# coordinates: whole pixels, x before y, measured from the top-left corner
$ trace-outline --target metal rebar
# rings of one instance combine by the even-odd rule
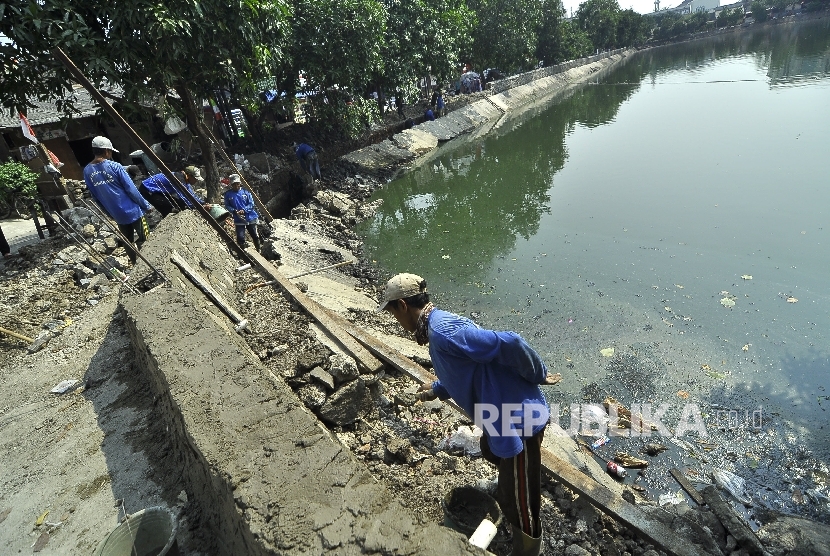
[[[87,200],[81,200],[82,204],[88,209],[94,212],[121,240],[123,242],[131,247],[139,258],[158,276],[165,282],[169,284],[170,280],[165,275],[142,255],[136,244],[128,239],[117,226],[113,224],[104,212],[102,208],[98,206],[96,202],[87,202]]]
[[[55,213],[58,218],[55,222],[68,236],[82,247],[94,261],[99,264],[110,277],[125,285],[135,293],[140,293],[136,287],[126,281],[121,279],[108,265],[106,260],[102,254],[98,253],[90,243],[80,234],[81,240],[79,237],[79,233],[74,230],[69,222],[65,220],[61,214],[55,211]]]

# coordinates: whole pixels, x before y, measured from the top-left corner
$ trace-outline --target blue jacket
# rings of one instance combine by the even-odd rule
[[[302,160],[307,154],[315,152],[313,148],[307,144],[303,143],[295,146],[295,153],[298,160]]]
[[[519,404],[523,406],[510,412],[518,423],[506,425],[513,433],[502,435],[502,414],[493,421],[491,431],[482,426],[493,454],[500,457],[513,457],[522,451],[521,437],[533,436],[543,429],[548,420],[549,406],[539,387],[547,374],[547,367],[538,354],[515,332],[498,332],[481,328],[469,319],[435,308],[429,316],[429,351],[435,372],[439,379],[432,384],[433,389],[440,399],[452,398],[475,420],[477,404],[492,404],[500,411],[504,404]],[[525,434],[522,421],[525,417],[529,419],[531,434]],[[524,404],[532,404],[536,411],[531,415]],[[483,413],[484,420],[493,414]]]
[[[235,224],[242,225],[253,223],[258,219],[258,214],[254,208],[254,202],[252,194],[248,191],[244,189],[237,191],[230,189],[224,193],[224,200],[225,208],[233,214]],[[239,216],[236,211],[244,209],[244,217]]]
[[[88,164],[84,170],[84,179],[88,189],[93,197],[118,224],[125,225],[130,224],[141,218],[148,211],[152,209],[150,203],[142,197],[122,165],[111,160],[105,160],[97,164]]]
[[[142,181],[142,185],[151,193],[160,193],[166,195],[170,195],[181,199],[188,206],[192,206],[191,202],[185,197],[180,194],[167,178],[165,175],[160,173],[152,176]],[[191,185],[185,181],[184,176],[177,173],[176,176],[185,186],[190,193],[202,204],[204,204],[204,200],[196,194]]]

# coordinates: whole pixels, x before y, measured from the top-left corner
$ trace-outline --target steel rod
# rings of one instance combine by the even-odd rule
[[[82,204],[88,209],[92,211],[126,244],[130,245],[138,257],[158,276],[165,282],[170,282],[170,280],[156,267],[142,255],[136,244],[128,239],[117,226],[113,224],[107,216],[103,209],[93,202],[88,202],[82,199]]]
[[[267,222],[269,223],[274,219],[264,204],[250,186],[243,175],[238,168],[233,160],[232,160],[218,141],[211,130],[207,126],[203,126],[214,146],[218,148],[224,159],[234,170],[240,176],[243,183],[253,196],[259,207],[267,218]]]
[[[105,258],[99,253],[84,239],[79,239],[79,235],[63,217],[60,213],[56,212],[57,219],[56,222],[59,227],[88,253],[95,262],[99,264],[110,277],[125,285],[135,293],[140,293],[135,286],[122,279],[111,270],[108,266]]]

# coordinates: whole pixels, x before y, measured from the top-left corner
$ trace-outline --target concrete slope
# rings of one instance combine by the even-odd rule
[[[526,105],[551,96],[571,84],[584,81],[597,72],[608,68],[632,54],[635,50],[619,50],[521,74],[495,83],[491,95],[450,113],[433,121],[426,121],[412,128],[435,138],[434,147],[421,141],[413,143],[411,138],[395,136],[394,141],[387,140],[382,143],[365,147],[341,157],[368,172],[396,166],[410,161],[414,158],[424,156],[440,142],[445,142],[483,127],[489,122],[522,109]]]
[[[141,251],[172,280],[172,286],[158,288],[142,295],[123,295],[121,305],[137,358],[137,364],[156,398],[157,418],[165,423],[173,448],[180,481],[188,497],[187,511],[202,533],[206,553],[228,555],[291,554],[483,554],[459,534],[434,524],[419,525],[410,514],[299,401],[288,386],[265,370],[241,338],[234,333],[229,319],[209,307],[204,298],[168,260],[174,248],[218,290],[233,276],[227,272],[236,265],[211,228],[190,210],[166,218]],[[140,263],[133,275],[140,276],[148,270]]]

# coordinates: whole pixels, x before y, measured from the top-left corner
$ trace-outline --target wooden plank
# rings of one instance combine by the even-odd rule
[[[542,448],[542,464],[544,471],[596,505],[603,511],[633,529],[670,555],[677,556],[692,556],[704,553],[685,539],[681,538],[670,529],[618,495],[598,483],[546,449]],[[393,348],[333,311],[327,311],[331,318],[379,357],[398,370],[406,374],[421,384],[433,382],[437,377]],[[456,403],[444,401],[465,417],[465,413]]]
[[[297,286],[292,283],[272,264],[253,249],[247,249],[247,255],[255,266],[259,268],[261,274],[273,281],[292,297],[303,309],[334,337],[337,342],[350,354],[354,357],[359,364],[370,372],[375,373],[382,369],[383,363],[371,354],[366,348],[338,326],[329,316],[326,310],[299,290]]]
[[[369,333],[365,330],[353,324],[335,311],[326,310],[327,315],[340,327],[376,355],[385,361],[397,370],[406,374],[421,384],[430,383],[437,380],[436,376],[395,349]]]
[[[635,530],[668,554],[679,556],[691,556],[705,553],[702,549],[677,535],[667,526],[651,517],[637,507],[595,481],[543,447],[542,452],[542,467],[558,480],[587,499],[606,513]]]
[[[670,470],[670,474],[675,478],[680,485],[698,505],[704,506],[705,502],[699,491],[690,483],[679,469],[675,468]]]
[[[172,252],[170,259],[188,278],[199,289],[237,325],[241,325],[245,326],[247,322],[212,286],[207,280],[200,276],[178,252],[174,249]]]
[[[729,504],[722,499],[714,485],[709,485],[702,491],[702,495],[708,507],[720,521],[726,529],[735,539],[740,547],[746,550],[750,556],[764,556],[768,554],[753,531],[749,527],[730,506]]]

